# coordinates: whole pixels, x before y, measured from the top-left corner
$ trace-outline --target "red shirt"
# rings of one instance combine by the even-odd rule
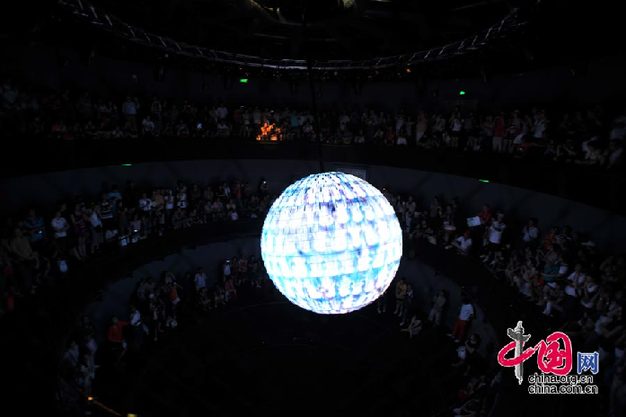
[[[494,136],[499,137],[504,137],[506,132],[505,122],[503,118],[502,117],[498,117],[495,119]]]
[[[490,221],[492,217],[492,215],[491,210],[487,209],[483,209],[478,215],[481,219],[482,224],[488,224]]]
[[[108,328],[107,335],[107,341],[114,343],[122,343],[124,339],[123,334],[123,330],[126,325],[128,325],[128,322],[119,320],[118,322],[113,324]]]

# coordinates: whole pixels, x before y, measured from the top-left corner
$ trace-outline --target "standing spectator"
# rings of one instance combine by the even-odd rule
[[[401,330],[409,333],[409,338],[411,339],[416,336],[421,332],[422,328],[422,321],[418,319],[417,315],[413,315],[409,324],[407,328]]]
[[[447,299],[446,292],[442,289],[437,293],[433,299],[433,304],[428,316],[428,320],[436,326],[440,326],[441,322],[443,311],[447,303]]]
[[[404,326],[404,325],[407,320],[409,312],[412,310],[414,297],[414,292],[412,284],[407,284],[407,288],[405,297],[403,301],[401,320],[400,326]]]
[[[129,322],[131,331],[130,334],[130,340],[131,350],[136,351],[140,349],[142,344],[144,332],[142,318],[140,311],[133,305],[131,305],[130,310]]]
[[[539,230],[537,226],[536,227],[537,221],[535,218],[531,218],[528,222],[523,228],[522,233],[522,240],[525,245],[534,246],[538,243],[539,234]]]
[[[78,260],[87,258],[87,249],[86,245],[89,233],[89,226],[84,211],[84,205],[80,203],[75,205],[74,210],[70,217],[76,238],[76,252]]]
[[[422,139],[425,135],[428,128],[428,121],[427,117],[424,112],[420,111],[417,116],[416,129],[416,136],[415,134],[416,141],[416,145],[422,145]]]
[[[137,130],[137,113],[138,107],[134,100],[129,96],[127,96],[126,99],[122,105],[122,113],[124,116],[124,129],[134,132]]]
[[[401,277],[397,283],[395,289],[395,297],[396,301],[394,313],[397,316],[402,318],[404,306],[404,300],[406,296],[408,287],[405,278]]]
[[[137,131],[137,115],[139,106],[137,102],[128,95],[122,106],[122,113],[125,120],[125,124],[124,128],[134,133]]]
[[[225,295],[224,293],[225,301],[225,302],[229,302],[237,299],[237,290],[235,285],[235,281],[233,278],[232,274],[226,278],[224,282],[224,287]]]
[[[503,150],[503,139],[506,133],[506,126],[504,117],[504,113],[501,112],[494,120],[494,134],[492,142],[492,151],[500,154]]]
[[[113,317],[110,325],[107,331],[107,342],[109,343],[109,347],[111,351],[111,357],[114,363],[118,361],[124,353],[127,347],[124,335],[124,330],[128,323],[127,321],[123,321],[118,319],[117,317]]]
[[[232,272],[232,270],[230,260],[227,259],[224,264],[223,266],[222,273],[223,279],[225,280],[231,276]]]
[[[451,336],[455,339],[456,342],[463,342],[471,321],[475,315],[475,311],[473,305],[467,296],[463,294],[462,299],[462,303],[460,307],[458,317],[454,325]]]
[[[484,204],[480,212],[478,214],[479,219],[480,217],[481,225],[487,225],[491,222],[492,216],[492,211],[490,205],[486,204]]]
[[[535,113],[533,120],[532,133],[534,141],[538,143],[541,142],[544,137],[547,125],[547,121],[544,113],[541,109]]]
[[[499,247],[502,241],[502,235],[505,229],[506,229],[506,225],[503,220],[504,216],[503,213],[498,213],[495,219],[493,219],[487,231],[487,235],[488,245],[495,249],[495,248]]]
[[[454,240],[451,245],[457,249],[460,254],[464,255],[468,255],[471,249],[473,243],[470,230],[465,230],[465,232]]]
[[[98,206],[92,206],[87,210],[91,232],[91,248],[90,250],[92,254],[96,252],[100,247],[103,241],[103,227],[100,215]]]
[[[34,209],[30,209],[26,218],[22,223],[22,227],[29,238],[31,245],[36,246],[40,244],[44,240],[46,236],[45,227],[45,223],[43,217],[37,215]]]
[[[143,118],[142,123],[142,132],[143,136],[147,137],[158,136],[158,132],[156,130],[156,125],[152,119],[150,115],[147,115]]]
[[[199,293],[199,292],[207,287],[207,277],[202,267],[198,267],[194,276],[194,286],[197,292]]]
[[[377,313],[380,314],[386,313],[387,307],[388,288],[379,297],[377,300]]]
[[[51,226],[53,230],[54,237],[56,241],[58,247],[61,252],[65,252],[67,248],[67,233],[70,226],[66,219],[62,215],[61,211],[56,211],[55,215],[51,221]]]

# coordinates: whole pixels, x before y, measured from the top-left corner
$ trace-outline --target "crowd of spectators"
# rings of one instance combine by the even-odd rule
[[[169,231],[189,228],[195,225],[216,222],[236,222],[241,219],[261,218],[271,202],[267,181],[261,180],[257,187],[240,180],[201,185],[178,182],[175,188],[141,188],[130,180],[122,190],[116,185],[103,189],[99,198],[77,197],[41,214],[38,210],[32,208],[23,213],[3,220],[0,236],[0,314],[13,310],[17,299],[54,283],[67,273],[73,262],[82,262],[95,255],[106,254],[149,238],[163,236]]]
[[[425,110],[409,109],[392,112],[366,108],[321,109],[318,122],[310,109],[272,108],[266,106],[228,105],[222,102],[198,103],[155,97],[96,97],[87,92],[52,91],[43,93],[21,88],[8,79],[0,84],[0,129],[8,134],[68,140],[119,138],[226,138],[247,140],[302,141],[320,140],[324,143],[345,145],[372,144],[394,146],[413,146],[427,149],[442,148],[452,152],[487,152],[499,154],[536,155],[548,160],[613,168],[622,163],[626,122],[626,112],[608,112],[599,106],[573,110],[535,108],[488,111],[472,111],[458,107],[449,111],[430,112]],[[263,135],[260,128],[267,124],[274,126],[275,135]]]
[[[623,310],[626,263],[623,255],[608,255],[601,252],[594,243],[568,225],[542,226],[538,219],[528,219],[521,222],[486,204],[478,213],[465,211],[460,200],[437,197],[424,206],[416,196],[399,194],[383,188],[383,193],[394,207],[405,235],[409,256],[416,241],[423,241],[480,262],[493,273],[494,279],[510,285],[527,302],[527,307],[545,318],[548,327],[566,330],[582,351],[599,351],[602,373],[600,383],[610,395],[611,412],[616,415],[624,411],[622,399],[626,397],[626,369],[624,365],[624,349],[626,345]],[[266,181],[261,180],[256,189],[241,181],[223,182],[204,187],[179,182],[174,190],[140,189],[130,181],[122,191],[115,186],[105,189],[97,200],[79,199],[56,208],[46,220],[32,209],[23,216],[6,220],[0,247],[2,306],[6,312],[14,308],[16,296],[24,296],[49,280],[61,277],[73,262],[78,262],[103,251],[126,246],[145,238],[162,236],[166,231],[213,221],[231,222],[243,218],[261,217],[272,201]],[[132,334],[154,340],[163,330],[177,325],[178,302],[185,296],[197,307],[206,311],[217,308],[237,296],[239,285],[260,285],[254,277],[263,269],[257,258],[232,260],[223,266],[222,279],[211,289],[201,269],[183,278],[192,288],[184,291],[177,277],[165,273],[159,281],[146,280],[139,286],[131,317],[112,323],[107,336],[110,343],[118,342],[122,353],[127,347],[123,328],[131,325]],[[475,311],[470,299],[465,297],[450,335],[458,344],[457,382],[461,384],[459,414],[469,403],[475,410],[483,407],[488,398],[474,393],[490,392],[487,381],[498,376],[486,372],[484,366],[476,366],[480,336],[471,329]],[[428,312],[427,318],[415,313],[411,286],[402,278],[376,303],[379,314],[387,312],[387,303],[392,303],[401,328],[412,337],[418,336],[426,322],[441,326],[448,295],[442,292],[433,295],[433,304],[419,308]],[[87,323],[80,339],[70,346],[66,356],[84,390],[88,391],[95,371],[93,359],[94,339]]]
[[[538,219],[532,218],[520,223],[518,219],[508,218],[504,212],[485,205],[478,213],[466,212],[457,199],[434,198],[428,205],[418,208],[415,198],[386,192],[386,196],[393,204],[409,241],[420,239],[454,252],[461,256],[474,258],[491,271],[494,277],[514,288],[527,303],[527,308],[543,316],[547,329],[564,329],[582,351],[598,351],[604,379],[600,383],[610,395],[611,415],[621,415],[626,409],[623,400],[626,390],[626,371],[624,353],[626,346],[626,330],[623,313],[626,285],[626,259],[624,255],[602,253],[592,241],[568,225],[548,225],[542,230]],[[470,300],[465,296],[451,336],[463,346],[463,351],[468,352],[466,335],[471,334],[471,321],[475,312]],[[438,295],[433,302],[434,310],[439,304]],[[437,317],[437,313],[431,310],[431,317]]]
[[[93,388],[97,368],[104,367],[110,370],[120,369],[123,365],[133,361],[144,353],[147,348],[157,342],[170,331],[178,327],[186,319],[204,316],[214,310],[222,309],[237,299],[241,290],[266,291],[268,280],[257,255],[235,257],[225,260],[216,274],[208,274],[202,266],[179,276],[169,271],[164,271],[159,278],[145,277],[138,282],[132,295],[127,317],[112,317],[104,335],[96,336],[94,324],[88,316],[83,316],[73,332],[61,363],[61,375],[68,387],[72,387],[84,398],[94,395]],[[79,403],[72,406],[83,407],[83,412],[89,410],[89,403]],[[67,398],[72,396],[71,390]]]

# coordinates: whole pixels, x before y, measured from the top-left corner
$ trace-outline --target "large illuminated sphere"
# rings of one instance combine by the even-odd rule
[[[287,187],[270,208],[262,229],[261,244],[262,257],[269,276],[278,289],[293,303],[305,309],[322,314],[333,314],[346,313],[362,308],[376,299],[388,288],[398,269],[402,252],[402,231],[393,208],[379,190],[360,178],[340,172],[329,172],[308,176]]]

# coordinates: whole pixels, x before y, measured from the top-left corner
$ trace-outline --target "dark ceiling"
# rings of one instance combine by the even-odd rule
[[[596,57],[625,54],[626,50],[619,45],[621,34],[621,15],[616,5],[605,2],[573,2],[566,0],[446,0],[431,1],[413,0],[60,0],[56,1],[24,0],[16,3],[11,13],[0,14],[0,45],[13,46],[29,42],[44,43],[55,47],[59,45],[81,50],[86,56],[94,52],[119,58],[199,67],[208,70],[219,67],[218,62],[176,53],[159,47],[153,36],[149,48],[107,31],[101,14],[97,23],[73,18],[77,15],[60,6],[64,2],[78,4],[87,9],[92,1],[99,11],[116,19],[118,29],[129,25],[189,45],[271,59],[354,60],[373,58],[435,50],[451,42],[475,38],[475,34],[497,24],[514,9],[520,21],[526,22],[522,31],[510,34],[477,50],[454,53],[442,60],[422,59],[411,74],[405,74],[402,59],[386,73],[370,70],[360,75],[367,78],[427,75],[444,77],[475,76],[498,72],[515,73],[549,65],[570,65],[582,67]]]
[[[223,50],[267,57],[306,58],[308,54],[317,59],[358,59],[412,52],[442,45],[470,35],[499,21],[515,7],[524,5],[528,0],[449,0],[427,1],[392,0],[127,0],[95,0],[97,5],[129,23],[182,42]]]

